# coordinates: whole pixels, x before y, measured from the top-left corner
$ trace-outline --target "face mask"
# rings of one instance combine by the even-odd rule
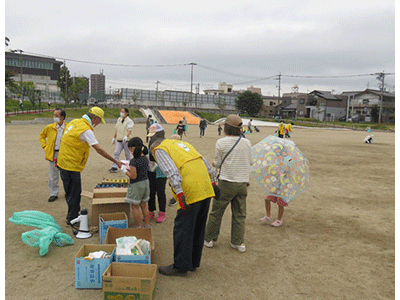
[[[121,112],[120,115],[122,119],[125,115],[125,114]]]
[[[59,123],[60,123],[60,118],[56,117],[54,118],[54,122]]]

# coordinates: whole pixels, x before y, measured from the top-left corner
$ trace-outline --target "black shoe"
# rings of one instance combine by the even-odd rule
[[[163,266],[159,267],[159,273],[166,276],[186,276],[187,274],[187,272],[186,271],[182,271],[178,269],[175,268],[173,264],[172,264],[168,266]]]
[[[177,201],[173,198],[171,198],[168,205],[171,206],[177,205]]]
[[[119,170],[116,168],[112,168],[108,170],[110,171],[108,172],[113,173],[115,173]]]
[[[48,202],[54,202],[57,198],[58,200],[58,196],[50,196],[50,199],[49,197]]]

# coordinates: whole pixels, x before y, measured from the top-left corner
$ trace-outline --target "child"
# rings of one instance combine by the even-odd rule
[[[294,125],[293,121],[291,124],[290,122],[287,126],[286,124],[285,132],[285,136],[286,138],[290,138],[292,130],[292,126]]]
[[[258,133],[260,132],[259,128],[256,126],[254,126],[254,130]]]
[[[365,143],[369,143],[369,144],[373,142],[374,135],[368,135],[364,140]]]
[[[265,197],[265,201],[266,215],[258,220],[262,223],[266,223],[271,220],[271,201],[278,204],[279,209],[278,210],[278,216],[276,220],[271,224],[271,226],[278,227],[282,225],[282,219],[284,211],[284,207],[289,205],[287,203],[282,200],[282,198],[274,196],[268,195]]]
[[[222,130],[222,129],[221,125],[218,125],[218,134],[220,137]]]
[[[128,146],[133,156],[129,163],[129,167],[122,165],[121,169],[130,179],[130,181],[125,201],[131,204],[132,211],[134,218],[136,228],[141,227],[141,219],[139,207],[142,211],[144,223],[143,227],[150,227],[149,223],[150,219],[148,207],[147,203],[149,202],[150,190],[148,177],[149,161],[146,156],[148,153],[148,148],[143,145],[143,141],[138,137],[134,137],[129,141]]]
[[[184,126],[182,121],[179,121],[179,123],[176,128],[176,130],[179,136],[180,136],[180,140],[182,140],[182,137],[185,130],[185,124]]]
[[[280,138],[284,138],[285,129],[285,125],[283,119],[278,126],[278,137]]]

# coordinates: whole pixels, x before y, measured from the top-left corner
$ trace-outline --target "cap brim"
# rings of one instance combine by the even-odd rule
[[[105,120],[103,119],[105,118],[101,118],[101,122],[104,124],[106,124]]]
[[[155,132],[151,133],[150,132],[147,136],[147,137],[151,137],[155,135],[157,133]]]

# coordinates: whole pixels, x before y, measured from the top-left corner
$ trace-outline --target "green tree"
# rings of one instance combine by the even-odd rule
[[[71,98],[76,100],[76,104],[78,102],[79,96],[78,96],[80,92],[84,90],[86,86],[86,79],[84,78],[75,78],[73,81],[72,85],[68,88],[68,94],[69,94]]]
[[[66,65],[63,65],[60,70],[57,81],[57,85],[61,90],[61,95],[64,99],[66,103],[70,103],[69,102],[71,98],[71,91],[70,89],[73,84],[72,77],[71,79],[70,73]]]
[[[254,93],[250,91],[246,91],[238,95],[237,99],[235,101],[235,105],[238,110],[242,113],[246,113],[250,115],[251,116],[256,116],[262,108],[263,104],[263,100],[261,96],[257,93]]]
[[[15,76],[14,72],[8,69],[5,69],[5,86],[11,91],[15,93],[17,88],[17,85],[13,77]]]
[[[372,105],[371,112],[371,121],[375,123],[378,123],[379,121],[379,109],[378,105],[374,105],[373,107]]]
[[[35,84],[31,81],[27,81],[29,82],[22,82],[22,89],[23,95],[24,95],[28,98],[32,105],[33,106],[35,106],[36,103],[41,101],[41,91],[36,89],[36,88]]]

